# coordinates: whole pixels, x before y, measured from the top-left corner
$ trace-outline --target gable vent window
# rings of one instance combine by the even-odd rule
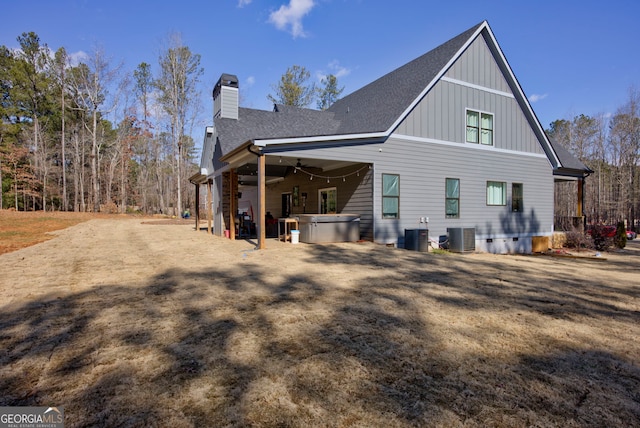
[[[493,145],[494,119],[493,114],[470,110],[466,110],[466,142],[487,145]]]

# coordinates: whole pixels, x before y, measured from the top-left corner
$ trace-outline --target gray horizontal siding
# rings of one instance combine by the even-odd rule
[[[393,242],[395,238],[402,236],[404,229],[420,227],[419,217],[429,217],[430,236],[444,235],[448,227],[475,227],[478,235],[482,237],[546,235],[552,233],[553,215],[553,178],[549,162],[544,158],[469,148],[463,145],[459,147],[400,139],[392,136],[384,145],[384,160],[375,163],[374,194],[374,214],[376,218],[376,241]],[[400,174],[400,220],[385,220],[381,218],[381,177],[383,173]],[[446,177],[461,179],[460,219],[445,219],[445,181]],[[507,206],[495,207],[486,205],[486,184],[487,180],[507,182]],[[524,213],[511,213],[511,185],[515,182],[524,184]]]
[[[230,88],[222,85],[220,95],[214,99],[214,116],[217,116],[225,118],[238,119],[239,93],[237,88]]]
[[[484,237],[548,235],[552,232],[553,216],[553,179],[550,164],[545,157],[534,154],[502,152],[489,148],[483,149],[476,145],[437,144],[424,141],[414,141],[394,135],[383,144],[292,152],[286,156],[311,157],[369,162],[374,165],[372,170],[374,237],[375,242],[396,243],[404,234],[404,229],[423,227],[419,222],[420,217],[429,217],[430,236],[445,235],[447,227],[476,227],[478,236]],[[381,208],[381,178],[383,173],[400,174],[400,219],[382,219]],[[446,177],[461,179],[461,217],[457,219],[446,219],[444,189]],[[487,180],[507,182],[508,205],[501,207],[486,207],[486,183]],[[524,184],[524,213],[510,213],[511,184],[515,182]]]

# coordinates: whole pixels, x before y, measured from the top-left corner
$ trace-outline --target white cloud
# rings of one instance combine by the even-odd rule
[[[332,60],[328,65],[329,68],[336,77],[339,78],[346,76],[350,74],[351,70],[341,65],[338,60]]]
[[[244,86],[245,88],[249,88],[253,86],[254,85],[256,80],[254,76],[249,76],[246,80]]]
[[[89,59],[89,55],[86,52],[82,51],[78,51],[76,52],[70,53],[68,54],[69,62],[72,66],[76,66],[80,64],[81,62],[85,62]]]
[[[532,103],[534,103],[541,100],[546,98],[549,95],[547,94],[533,94],[529,97],[529,101]]]
[[[238,0],[238,7],[241,8],[248,5],[253,1],[251,0]]]
[[[351,69],[345,67],[340,64],[338,60],[333,60],[327,64],[328,72],[321,70],[316,72],[316,77],[319,83],[324,79],[330,74],[334,75],[337,79],[348,75],[351,71]]]
[[[294,38],[306,36],[302,24],[302,18],[310,12],[315,5],[314,0],[290,0],[288,5],[283,5],[276,11],[271,13],[269,17],[269,22],[275,25],[278,29],[286,31],[289,29]]]

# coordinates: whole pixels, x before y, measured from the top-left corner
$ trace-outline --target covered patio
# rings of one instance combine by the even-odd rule
[[[267,238],[273,237],[282,238],[278,230],[285,219],[307,214],[338,214],[346,212],[357,214],[362,219],[360,235],[365,239],[372,239],[372,203],[369,196],[365,203],[358,196],[364,192],[372,194],[371,164],[334,159],[303,157],[297,152],[292,155],[284,150],[268,151],[249,142],[220,159],[228,164],[213,178],[221,196],[221,211],[218,218],[213,221],[221,226],[216,233],[221,235],[223,231],[231,239],[247,237],[257,238],[257,249],[265,248]]]

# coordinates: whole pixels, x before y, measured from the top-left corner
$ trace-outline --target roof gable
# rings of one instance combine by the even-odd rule
[[[322,111],[278,105],[271,111],[239,108],[239,120],[216,118],[215,123],[223,158],[250,141],[262,141],[261,145],[280,144],[307,137],[311,141],[347,140],[368,135],[390,135],[435,84],[439,81],[473,41],[482,33],[487,44],[536,136],[554,169],[561,167],[562,163],[546,135],[500,48],[487,22],[483,21],[434,49],[337,101],[327,111]]]
[[[345,134],[388,131],[399,118],[405,115],[408,108],[424,95],[425,88],[429,87],[462,48],[484,23],[480,23],[416,59],[402,66],[336,102],[328,110],[336,114],[336,119],[341,122],[339,132]]]

